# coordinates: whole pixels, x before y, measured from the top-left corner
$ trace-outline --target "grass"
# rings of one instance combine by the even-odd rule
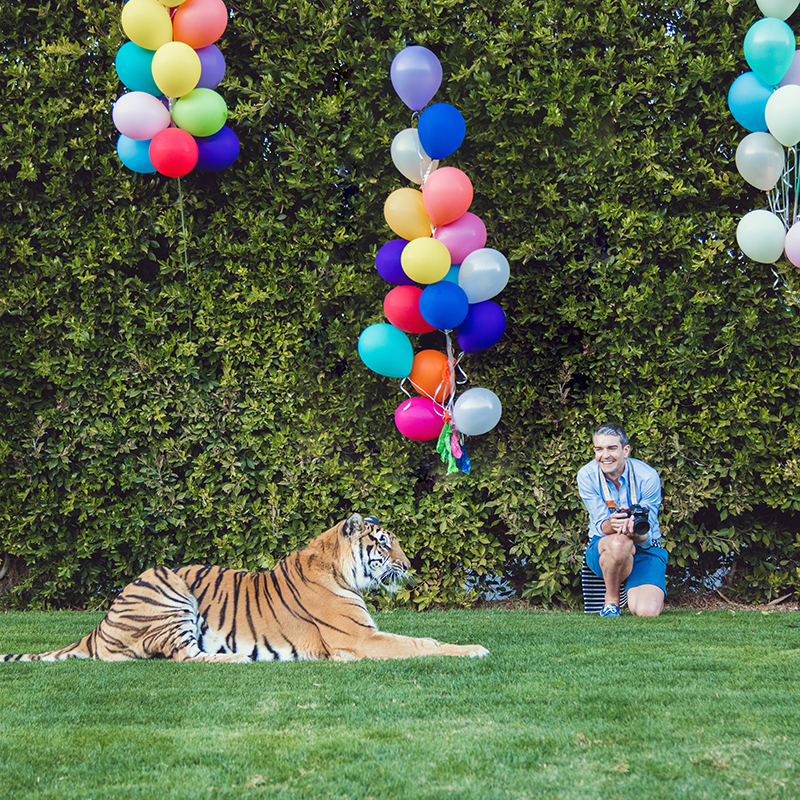
[[[800,615],[792,613],[668,611],[658,619],[602,620],[595,616],[513,610],[376,614],[381,629],[488,646],[492,656],[481,660],[437,658],[390,662],[253,664],[249,665],[179,664],[163,661],[114,663],[0,664],[0,798],[117,799],[134,798],[372,798],[376,800],[454,798],[697,799],[761,798],[794,800],[800,796]],[[33,652],[66,644],[86,633],[101,617],[100,613],[0,614],[0,652]]]

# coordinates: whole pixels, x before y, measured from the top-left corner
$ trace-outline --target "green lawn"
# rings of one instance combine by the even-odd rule
[[[799,798],[800,786],[800,615],[792,613],[668,611],[659,619],[602,619],[577,613],[483,610],[375,615],[380,628],[400,633],[434,636],[443,641],[485,644],[492,652],[486,660],[437,658],[390,662],[254,664],[180,664],[162,661],[116,663],[0,664],[0,798],[240,798],[493,798],[658,799]],[[66,644],[86,633],[102,617],[101,613],[0,613],[0,652],[37,652]]]

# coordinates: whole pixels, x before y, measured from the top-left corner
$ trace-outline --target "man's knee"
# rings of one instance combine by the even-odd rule
[[[604,537],[601,541],[598,548],[599,552],[599,558],[601,565],[605,558],[609,559],[615,562],[621,563],[633,557],[635,550],[635,546],[631,539],[624,535],[620,534],[612,534]]]

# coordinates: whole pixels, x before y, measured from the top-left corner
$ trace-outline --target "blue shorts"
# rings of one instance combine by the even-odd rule
[[[657,586],[663,590],[666,596],[666,582],[665,577],[668,554],[667,549],[660,547],[642,548],[637,545],[635,549],[633,568],[625,583],[626,590],[646,584]],[[585,550],[587,564],[598,577],[602,577],[602,571],[599,565],[599,556],[598,547],[601,536],[594,536]]]

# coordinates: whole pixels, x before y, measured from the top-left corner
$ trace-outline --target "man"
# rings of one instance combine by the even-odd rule
[[[629,457],[631,449],[625,430],[619,425],[603,424],[593,434],[594,460],[580,468],[577,478],[580,495],[589,513],[589,544],[586,550],[586,560],[593,572],[605,581],[605,599],[601,617],[616,617],[620,615],[620,584],[625,582],[630,611],[637,616],[658,616],[663,609],[666,592],[665,573],[668,553],[662,546],[658,515],[661,499],[661,484],[657,471],[642,461]],[[640,507],[638,515],[628,516],[628,509]]]

